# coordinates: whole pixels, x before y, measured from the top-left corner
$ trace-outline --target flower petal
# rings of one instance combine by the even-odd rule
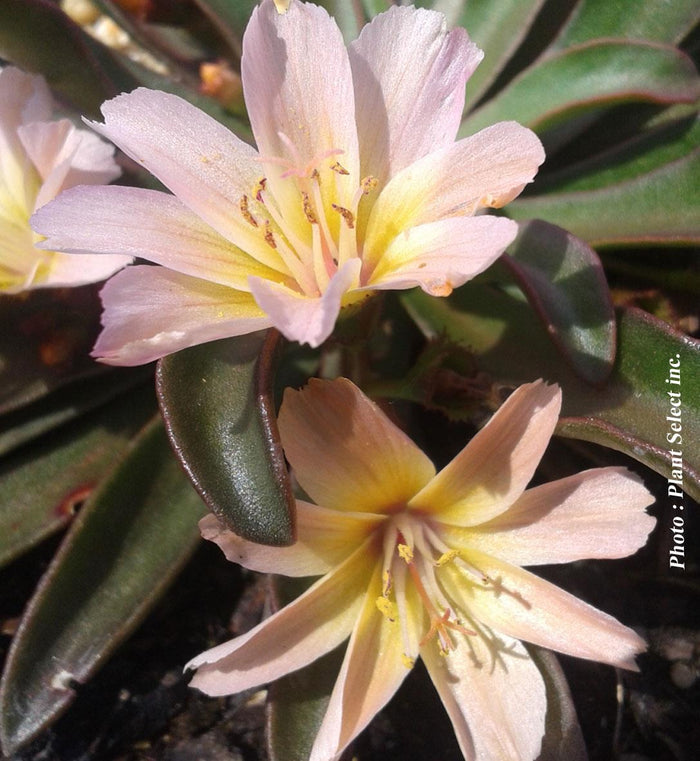
[[[514,122],[502,122],[427,155],[407,167],[392,178],[379,195],[370,215],[363,258],[373,265],[395,237],[408,228],[447,217],[473,214],[481,208],[502,206],[517,195],[527,183],[531,182],[544,158],[544,151],[538,138],[532,131]]]
[[[257,306],[250,294],[183,275],[164,268],[146,265],[129,267],[107,282],[101,293],[104,309],[102,321],[104,328],[91,355],[108,364],[121,365],[134,365],[143,364],[187,347],[213,340],[253,332],[270,326],[270,320]]]
[[[39,248],[77,253],[122,254],[146,259],[184,274],[248,292],[248,275],[279,279],[281,275],[239,250],[194,214],[175,197],[159,191],[117,186],[87,187],[83,186],[65,191],[54,201],[41,208],[31,219],[32,228],[48,237]]]
[[[445,16],[430,10],[393,6],[363,27],[358,38],[350,44],[348,51],[353,74],[357,120],[361,157],[361,176],[374,176],[382,185],[397,172],[428,153],[453,142],[461,120],[465,98],[465,84],[483,57],[483,53],[469,38],[465,30],[459,27],[447,32]]]
[[[485,643],[481,636],[473,636],[445,656],[440,655],[436,646],[427,646],[422,649],[421,656],[451,720],[464,757],[469,761],[488,761],[492,759],[520,759],[530,761],[538,757],[545,728],[546,702],[546,688],[540,672],[521,643],[509,638],[498,638],[498,651]]]
[[[361,264],[359,259],[348,260],[335,274],[320,297],[305,296],[281,284],[255,277],[249,277],[249,287],[257,303],[270,317],[272,323],[286,338],[316,347],[325,341],[332,332],[341,307],[341,302],[346,292],[358,283]]]
[[[205,539],[215,542],[224,553],[227,559],[253,571],[280,574],[292,577],[313,576],[324,574],[343,561],[358,546],[363,543],[382,520],[380,516],[358,513],[343,513],[297,500],[296,522],[297,540],[292,546],[278,547],[263,545],[243,539],[224,526],[215,515],[209,514],[199,521],[200,531]]]
[[[389,701],[409,673],[410,665],[417,655],[417,646],[415,652],[405,653],[398,621],[389,620],[379,612],[376,602],[382,593],[381,567],[377,566],[348,646],[342,666],[311,753],[309,761],[326,761],[337,757],[367,725],[371,720]],[[414,636],[410,639],[418,642],[421,609],[419,605],[410,609],[415,614],[408,623]]]
[[[644,511],[655,500],[637,476],[623,468],[610,467],[590,470],[527,490],[513,506],[492,520],[472,529],[443,526],[440,533],[449,545],[458,548],[473,548],[499,557],[517,566],[571,562],[587,558],[618,558],[630,555],[644,545],[657,520]]]
[[[450,463],[419,493],[410,502],[411,507],[436,515],[443,523],[461,526],[475,526],[491,519],[503,512],[519,498],[533,475],[551,437],[558,419],[561,402],[560,388],[538,381],[518,387],[494,415],[488,423]]]
[[[434,475],[434,467],[425,454],[398,428],[350,380],[339,378],[333,381],[311,380],[302,391],[286,390],[279,417],[279,429],[286,456],[294,470],[299,484],[315,502],[335,510],[380,513],[404,503]]]
[[[95,283],[105,280],[132,262],[131,256],[115,255],[98,256],[94,255],[77,255],[54,253],[51,258],[41,279],[33,284],[33,287],[74,287],[90,283]]]
[[[286,159],[298,166],[306,165],[328,151],[343,150],[340,162],[354,180],[354,188],[358,181],[358,150],[352,77],[346,49],[337,25],[324,9],[312,4],[293,1],[285,13],[279,13],[271,0],[264,0],[253,12],[244,35],[241,68],[246,105],[256,142],[263,159],[273,157]]]
[[[418,286],[431,295],[445,296],[487,268],[498,258],[517,235],[518,225],[512,220],[487,215],[476,217],[456,217],[425,224],[407,230],[397,236],[384,253],[369,280],[369,287],[380,289],[403,289]]]
[[[43,184],[36,199],[35,208],[39,208],[54,198],[63,190],[80,184],[91,185],[100,185],[108,183],[120,176],[121,170],[114,160],[114,147],[87,130],[78,130],[67,118],[58,121],[48,122],[35,122],[18,128],[18,134],[24,148],[43,180]]]
[[[256,151],[215,120],[188,102],[174,95],[158,91],[140,88],[105,102],[101,109],[105,119],[105,124],[87,122],[98,132],[108,138],[155,176],[198,216],[231,242],[265,263],[272,249],[264,242],[264,235],[247,221],[241,209],[241,201],[244,195],[254,194],[254,189],[262,174]]]
[[[600,611],[554,585],[525,570],[474,550],[465,557],[471,565],[488,578],[486,583],[477,582],[457,565],[459,561],[443,566],[450,593],[473,618],[498,632],[566,654],[610,664],[620,668],[637,670],[634,657],[646,649],[646,644],[633,630],[624,626],[611,616]]]
[[[364,598],[373,569],[371,562],[372,552],[369,543],[365,543],[339,567],[320,579],[301,596],[247,633],[211,649],[192,659],[185,667],[198,669],[190,684],[210,695],[228,695],[269,682],[311,663],[343,642],[349,635],[364,603]]]

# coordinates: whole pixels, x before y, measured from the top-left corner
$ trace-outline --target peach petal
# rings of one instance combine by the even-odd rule
[[[332,509],[345,511],[383,513],[403,504],[434,475],[434,468],[427,456],[368,399],[358,388],[346,378],[325,382],[312,379],[302,391],[286,390],[279,417],[279,428],[286,455],[301,486],[315,502]]]

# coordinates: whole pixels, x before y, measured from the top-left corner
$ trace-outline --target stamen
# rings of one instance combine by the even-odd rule
[[[273,249],[277,249],[277,245],[271,228],[271,224],[270,220],[265,220],[265,227],[264,238],[267,244]]]
[[[262,192],[265,190],[267,182],[267,177],[262,177],[258,182],[255,187],[253,191],[254,196],[259,203],[264,203],[262,196]]]
[[[395,622],[398,616],[398,609],[396,603],[391,601],[387,597],[381,596],[376,599],[376,606],[385,618],[392,623]]]
[[[397,544],[397,550],[399,555],[407,564],[411,564],[413,560],[413,551],[408,545],[404,544]]]
[[[378,185],[378,181],[376,177],[369,175],[361,180],[360,187],[362,194],[367,195]]]
[[[331,170],[341,175],[350,175],[349,171],[342,166],[337,160],[336,162],[330,166]]]
[[[349,229],[353,229],[355,224],[354,216],[351,211],[345,208],[334,203],[332,203],[332,208],[342,216],[346,223]]]
[[[254,227],[258,227],[258,223],[257,221],[250,211],[249,208],[248,196],[244,194],[241,199],[239,204],[240,210],[244,218],[248,223]]]
[[[302,191],[303,206],[303,210],[306,217],[310,224],[318,224],[318,219],[313,209],[308,193]]]

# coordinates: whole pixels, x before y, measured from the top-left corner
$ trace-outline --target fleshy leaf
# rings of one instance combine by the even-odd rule
[[[283,545],[292,543],[294,534],[294,501],[278,434],[272,392],[273,357],[277,334],[271,330],[208,343],[164,357],[158,364],[157,387],[161,407],[172,444],[187,473],[209,508],[240,536],[264,544]]]
[[[567,47],[595,38],[633,38],[650,40],[672,44],[680,42],[700,19],[700,14],[696,0],[675,0],[671,4],[666,0],[646,0],[642,3],[637,4],[632,13],[627,0],[579,0],[569,20],[554,43],[556,47]]]
[[[700,375],[700,342],[679,333],[663,322],[638,309],[623,309],[618,315],[616,363],[608,380],[602,387],[595,388],[579,379],[560,359],[553,345],[526,302],[496,287],[480,283],[468,283],[447,299],[432,299],[415,291],[403,296],[404,303],[426,336],[433,338],[443,334],[473,351],[478,367],[502,383],[517,385],[540,378],[560,383],[563,391],[562,415],[557,431],[562,435],[593,441],[620,451],[645,464],[668,478],[674,469],[671,452],[673,445],[666,437],[675,433],[669,427],[670,398],[666,392],[679,387],[665,383],[669,373],[669,361],[680,362],[682,377],[683,422],[682,449],[685,491],[696,499],[700,498],[700,450],[692,444],[700,439],[700,386],[691,380]]]
[[[0,506],[0,566],[5,564],[72,520],[76,504],[84,500],[127,448],[130,440],[152,415],[155,408],[155,400],[149,383],[149,389],[142,388],[130,393],[128,397],[122,396],[103,408],[43,438],[30,448],[25,447],[0,461],[0,492],[3,496]]]
[[[563,759],[570,761],[587,761],[588,756],[569,688],[556,657],[552,652],[530,645],[525,646],[538,667],[545,683],[547,696],[547,710],[545,720],[545,730],[541,752],[536,761],[559,761]]]
[[[132,450],[85,504],[31,601],[13,641],[0,688],[0,741],[8,756],[56,719],[74,699],[76,685],[86,680],[139,623],[193,551],[198,541],[197,522],[203,507],[172,454],[159,418],[147,427]]]
[[[583,242],[563,230],[538,219],[521,225],[519,236],[501,261],[512,273],[562,354],[581,378],[592,384],[602,384],[612,370],[615,354],[615,317],[610,293],[600,261],[594,251]]]
[[[455,3],[444,3],[444,10],[450,23],[458,24],[466,28],[472,40],[487,54],[467,83],[467,108],[471,107],[493,82],[525,37],[530,27],[544,3],[544,0],[500,0],[496,7],[492,0],[468,0],[461,8]],[[441,10],[438,4],[433,4],[436,10]]]
[[[693,244],[700,241],[700,188],[697,179],[700,169],[700,124],[695,116],[672,122],[552,177],[543,194],[514,200],[507,208],[508,215],[516,219],[541,218],[563,227],[593,245],[648,244],[666,243]]]
[[[621,102],[634,101],[660,103],[693,102],[699,95],[699,83],[696,71],[690,59],[674,47],[635,41],[596,40],[540,59],[518,76],[496,96],[466,118],[460,131],[461,135],[471,134],[498,121],[514,119],[542,134],[571,119]]]

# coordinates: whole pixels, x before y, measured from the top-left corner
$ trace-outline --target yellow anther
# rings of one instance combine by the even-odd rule
[[[412,669],[415,664],[415,659],[405,654],[402,654],[402,662],[405,668],[410,669]]]
[[[310,200],[308,193],[302,191],[303,205],[303,210],[306,217],[310,224],[318,224],[318,218],[317,218]]]
[[[435,563],[436,567],[440,567],[447,564],[447,563],[452,562],[455,558],[459,556],[459,551],[452,549],[440,556]]]
[[[376,599],[376,606],[385,618],[391,622],[397,621],[398,613],[397,603],[390,601],[387,597],[381,596]]]
[[[360,183],[360,187],[363,194],[366,195],[377,186],[378,182],[377,178],[371,175],[362,179]]]
[[[405,544],[398,544],[397,546],[398,554],[405,562],[410,563],[413,561],[413,552],[412,548]]]
[[[349,229],[353,229],[355,221],[354,216],[351,211],[345,208],[333,203],[332,208],[342,216],[346,223]]]
[[[258,222],[252,214],[249,209],[249,200],[247,195],[243,195],[241,199],[239,204],[240,210],[245,220],[254,227],[258,227]]]
[[[271,228],[271,224],[269,220],[265,220],[265,229],[264,238],[266,242],[271,248],[276,249],[277,245]]]
[[[349,175],[349,171],[342,166],[337,160],[330,167],[331,170],[341,175]]]

